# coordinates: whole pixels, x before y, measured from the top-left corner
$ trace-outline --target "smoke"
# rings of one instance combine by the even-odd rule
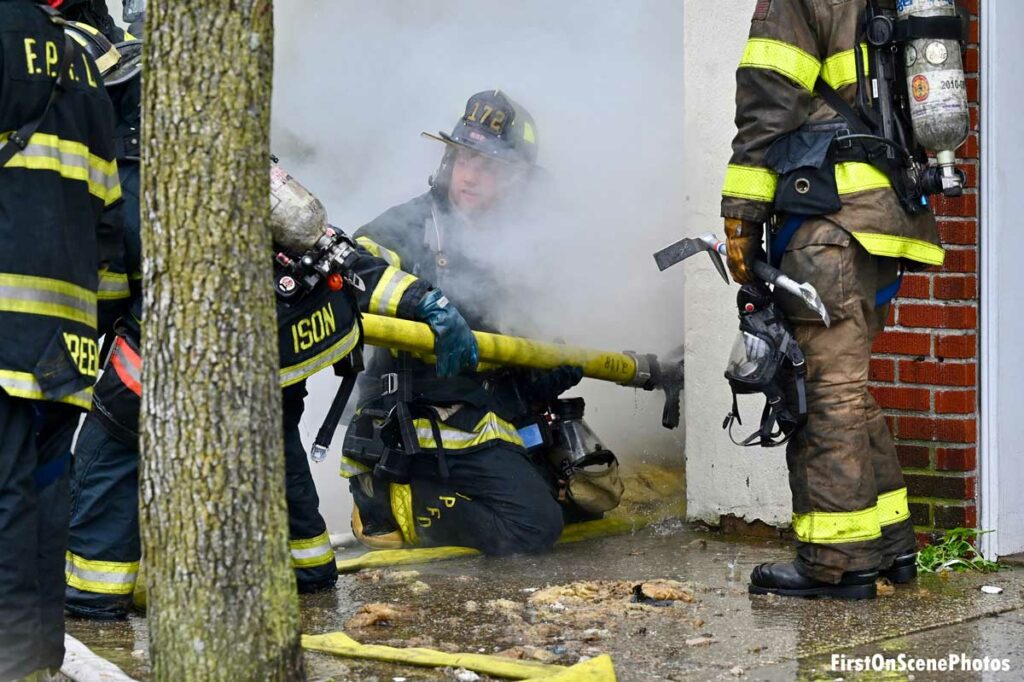
[[[658,353],[663,358],[683,342],[681,272],[658,273],[650,254],[693,229],[684,226],[683,165],[682,3],[666,0],[622,3],[611,0],[520,0],[511,4],[449,0],[309,1],[279,0],[276,4],[276,50],[273,143],[284,167],[323,200],[333,223],[350,232],[388,208],[423,192],[443,153],[443,144],[420,137],[420,131],[450,131],[472,93],[491,88],[501,89],[531,112],[537,124],[545,196],[556,201],[530,213],[532,219],[488,241],[494,248],[480,255],[495,269],[502,291],[493,293],[491,306],[525,315],[510,321],[515,329],[588,347]],[[638,458],[682,462],[682,431],[669,432],[660,427],[662,396],[585,380],[574,393],[586,397],[590,424],[627,463]],[[308,399],[307,429],[312,433],[335,382],[332,377],[311,389],[319,404]]]

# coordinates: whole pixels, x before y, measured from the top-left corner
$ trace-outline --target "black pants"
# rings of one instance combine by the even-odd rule
[[[76,446],[72,486],[72,501],[69,563],[71,567],[66,590],[66,607],[71,612],[88,618],[126,617],[137,575],[140,552],[138,517],[138,443],[126,444],[109,433],[101,417],[91,414],[86,420]],[[298,384],[283,391],[286,488],[289,518],[289,546],[299,591],[307,592],[332,586],[338,577],[326,525],[318,510],[319,502],[298,427],[303,409],[304,384]]]
[[[62,405],[12,398],[0,389],[0,680],[18,679],[42,668],[59,669],[64,655],[63,591],[64,587],[64,554],[67,542],[69,450],[80,410]]]
[[[411,511],[393,507],[393,512],[408,541],[410,526],[420,546],[459,546],[475,548],[486,554],[499,556],[517,553],[533,553],[549,550],[560,535],[563,526],[562,511],[541,471],[520,451],[495,440],[494,445],[476,452],[463,454],[449,453],[446,458],[449,471],[448,479],[438,477],[436,459],[422,454],[413,464],[411,482],[406,490],[411,494]],[[351,486],[357,505],[367,497],[358,490],[358,483],[353,479]],[[375,488],[386,484],[379,479],[374,481]]]

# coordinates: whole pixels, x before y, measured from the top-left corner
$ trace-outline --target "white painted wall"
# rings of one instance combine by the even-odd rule
[[[982,124],[981,268],[982,320],[981,467],[981,527],[996,532],[982,539],[988,554],[1005,555],[1024,552],[1024,505],[1020,494],[1024,489],[1024,359],[1019,351],[1024,334],[1024,317],[1019,313],[1024,287],[1024,230],[1020,229],[1024,214],[1024,194],[1020,188],[1020,153],[1024,146],[1024,128],[1019,123],[1024,104],[1024,92],[1021,88],[1020,64],[1024,62],[1024,44],[1019,39],[1019,28],[1024,25],[1024,3],[989,0],[983,3]]]
[[[731,514],[749,520],[759,519],[771,524],[786,524],[790,521],[791,509],[783,449],[742,448],[732,445],[720,426],[731,405],[731,394],[722,374],[738,327],[735,303],[736,285],[725,285],[704,256],[691,260],[672,274],[685,284],[686,397],[686,455],[688,516],[713,523],[722,515]],[[685,183],[686,235],[695,236],[712,230],[723,238],[720,215],[720,192],[735,130],[734,122],[735,69],[741,57],[748,33],[752,4],[749,0],[685,0],[683,37],[685,49],[684,74],[686,88],[683,153],[688,171]],[[764,400],[753,398],[739,403],[745,426],[736,426],[736,433],[746,435],[758,421]]]

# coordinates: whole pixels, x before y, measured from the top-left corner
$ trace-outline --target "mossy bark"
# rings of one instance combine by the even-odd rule
[[[152,662],[156,680],[295,680],[303,677],[295,586],[288,553],[282,429],[269,223],[269,129],[272,75],[273,17],[271,0],[150,0],[147,7],[142,194],[145,299],[143,341],[142,455],[140,508]]]

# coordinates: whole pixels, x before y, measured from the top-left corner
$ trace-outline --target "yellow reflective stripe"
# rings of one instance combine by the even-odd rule
[[[396,268],[401,268],[401,259],[397,252],[382,246],[371,239],[367,237],[357,237],[356,241],[358,245],[362,246],[373,255],[383,259],[390,265]]]
[[[743,57],[740,63],[740,68],[757,68],[771,70],[784,75],[807,90],[812,91],[821,69],[821,62],[811,54],[793,45],[780,41],[761,38],[750,38],[747,43]]]
[[[796,537],[803,542],[818,544],[838,544],[871,540],[881,536],[877,507],[873,506],[864,510],[853,512],[813,512],[793,515],[793,527]]]
[[[125,273],[110,272],[109,270],[100,271],[99,278],[99,283],[97,293],[97,299],[106,301],[126,299],[130,297],[130,291],[128,275]]]
[[[929,265],[943,265],[945,252],[942,247],[925,241],[907,237],[892,235],[861,232],[852,232],[853,237],[872,255],[894,258],[905,258]]]
[[[822,79],[830,86],[835,89],[857,82],[855,49],[851,49],[828,57],[822,65],[821,74]],[[862,51],[865,74],[869,73],[868,49],[866,43],[861,43],[860,47]]]
[[[836,164],[835,173],[838,191],[840,195],[850,194],[865,191],[891,188],[891,183],[888,177],[884,172],[869,164],[860,162],[845,162]]]
[[[769,202],[774,200],[777,184],[777,173],[765,168],[730,164],[727,169],[724,186],[722,192],[723,196],[760,201]]]
[[[369,312],[391,317],[395,317],[402,296],[417,279],[416,277],[389,265],[385,270],[371,296],[369,307]]]
[[[31,136],[25,149],[18,152],[7,162],[6,167],[53,171],[68,179],[86,182],[90,193],[103,200],[105,205],[109,205],[121,198],[121,190],[117,168],[116,160],[107,161],[91,153],[87,145],[82,143],[63,139],[51,134],[36,133]],[[0,133],[0,143],[5,143],[11,132]]]
[[[342,455],[339,474],[346,479],[365,473],[370,472],[371,468]]]
[[[133,592],[139,569],[139,562],[118,562],[89,560],[67,551],[65,559],[65,575],[67,585],[78,590],[95,593],[117,595],[127,595]]]
[[[334,553],[331,546],[328,532],[324,531],[323,533],[313,538],[296,540],[289,540],[289,545],[292,561],[292,566],[298,568],[308,568],[328,564],[334,561]]]
[[[48,400],[44,394],[34,375],[28,373],[9,370],[0,370],[0,387],[13,397],[35,400]],[[64,397],[54,402],[65,403],[87,410],[91,408],[93,390],[91,386],[79,392]]]
[[[885,526],[904,521],[910,518],[910,513],[907,498],[907,490],[906,487],[878,495],[877,509],[880,526]]]
[[[502,440],[518,446],[524,446],[522,439],[515,427],[492,412],[488,412],[478,423],[472,432],[456,429],[442,423],[438,424],[443,447],[447,450],[462,450],[478,446],[493,440]],[[434,449],[438,447],[435,440],[431,423],[428,419],[419,418],[413,420],[420,447]]]
[[[359,339],[359,325],[353,324],[351,330],[337,342],[325,350],[311,358],[298,364],[282,368],[279,372],[279,380],[282,388],[288,387],[312,375],[344,358],[351,353],[358,343]]]
[[[394,518],[398,524],[406,544],[412,545],[419,544],[415,528],[411,487],[409,484],[402,484],[390,483],[390,496],[392,512]]]

